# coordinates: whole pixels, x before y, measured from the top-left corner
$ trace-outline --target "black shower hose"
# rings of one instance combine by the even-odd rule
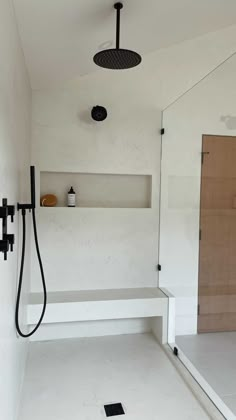
[[[47,294],[43,266],[40,253],[38,239],[36,221],[35,213],[35,209],[33,207],[32,211],[33,229],[36,249],[40,270],[41,274],[43,289],[44,300],[43,301],[43,307],[41,315],[37,324],[31,332],[25,334],[21,330],[19,323],[19,312],[21,296],[22,287],[23,279],[24,266],[25,256],[26,231],[26,222],[25,218],[26,212],[24,208],[22,211],[22,230],[23,228],[22,237],[22,252],[20,269],[19,282],[18,286],[16,304],[15,317],[15,321],[16,329],[19,335],[24,338],[27,338],[33,335],[38,329],[42,322],[45,313],[47,302]]]

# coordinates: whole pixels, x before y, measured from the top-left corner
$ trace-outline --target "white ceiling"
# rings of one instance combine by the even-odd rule
[[[115,13],[113,7],[114,1],[110,0],[14,0],[18,24],[24,52],[33,88],[50,87],[96,70],[97,68],[93,62],[93,56],[99,49],[114,47],[115,29]],[[136,50],[140,53],[144,54],[224,27],[236,23],[236,0],[123,0],[124,8],[121,12],[121,46]]]

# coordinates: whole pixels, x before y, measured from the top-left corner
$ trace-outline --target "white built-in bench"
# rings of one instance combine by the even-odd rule
[[[158,340],[163,343],[167,343],[169,307],[168,303],[169,297],[158,288],[135,288],[133,289],[118,289],[100,290],[48,292],[48,303],[45,315],[43,321],[44,325],[48,324],[71,323],[89,321],[112,320],[142,318],[151,318],[152,325],[152,329]],[[42,293],[32,293],[28,307],[28,324],[31,326],[36,324],[40,316],[42,308]]]

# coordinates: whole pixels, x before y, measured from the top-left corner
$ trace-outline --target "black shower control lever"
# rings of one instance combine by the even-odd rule
[[[4,206],[0,207],[0,219],[4,219],[7,218],[8,214],[8,208],[6,207],[2,207]]]
[[[9,206],[8,207],[8,216],[12,217],[11,218],[11,222],[13,223],[14,222],[15,210],[15,206],[11,205]]]
[[[13,252],[13,246],[15,241],[14,234],[7,234],[4,236],[4,240],[8,241],[10,247],[10,251]]]
[[[4,254],[4,260],[7,260],[7,252],[9,252],[9,241],[7,240],[0,240],[0,252],[3,252]]]
[[[7,200],[5,197],[2,201],[2,205],[0,208],[0,219],[2,219],[2,240],[0,240],[0,252],[4,253],[4,260],[7,260],[7,254],[9,251],[9,247],[11,251],[13,251],[14,239],[14,235],[12,234],[8,234],[7,229],[7,219],[10,215],[12,223],[14,220],[15,208],[14,206],[10,206],[7,204]]]

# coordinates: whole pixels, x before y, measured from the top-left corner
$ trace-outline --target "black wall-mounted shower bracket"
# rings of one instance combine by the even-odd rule
[[[17,206],[17,211],[21,211],[24,215],[26,214],[26,210],[29,210],[29,212],[34,209],[35,209],[35,168],[36,167],[32,166],[30,168],[30,173],[31,191],[31,203],[23,203],[25,204],[18,203]]]
[[[15,221],[14,220],[15,210],[15,206],[11,205],[11,206],[8,205],[7,200],[5,197],[2,201],[2,206],[0,206],[0,219],[2,219],[2,240],[0,240],[0,250],[4,255],[4,260],[7,260],[7,254],[9,251],[9,249],[12,253],[13,249],[14,241],[15,241],[14,234],[8,234],[7,223],[8,216],[9,217],[11,217],[11,222]]]

